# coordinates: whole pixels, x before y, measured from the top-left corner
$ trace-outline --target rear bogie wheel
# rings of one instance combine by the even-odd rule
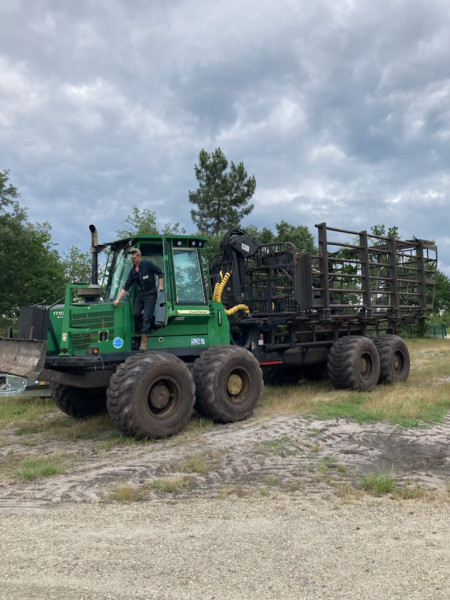
[[[106,388],[79,388],[58,384],[50,384],[51,394],[56,406],[63,412],[75,418],[81,419],[101,414],[106,412]]]
[[[237,346],[219,346],[209,348],[200,354],[194,364],[194,376],[196,388],[196,400],[195,407],[198,413],[221,423],[234,422],[248,418],[253,412],[260,400],[263,388],[263,379],[261,369],[257,360],[248,350]]]
[[[378,382],[380,371],[380,361],[378,353],[374,344],[369,338],[362,336],[349,336],[340,338],[334,342],[330,350],[327,365],[328,375],[334,386],[339,389],[349,389],[363,391],[368,391],[374,388]]]
[[[408,380],[410,369],[410,357],[408,348],[404,340],[400,337],[396,335],[386,335],[378,337],[373,340],[378,352],[380,359],[380,374],[379,381],[388,384],[404,381]]]
[[[107,407],[109,415],[116,425],[124,434],[144,438],[162,438],[176,434],[184,427],[192,414],[195,397],[195,389],[192,373],[185,363],[176,356],[160,352],[150,352],[131,357],[119,366],[111,378],[107,392]]]

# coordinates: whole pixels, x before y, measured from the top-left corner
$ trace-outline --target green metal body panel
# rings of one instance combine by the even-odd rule
[[[85,355],[90,348],[97,348],[99,354],[131,351],[133,337],[138,337],[133,331],[132,305],[127,300],[114,307],[111,302],[91,305],[81,304],[70,304],[67,308],[50,311],[50,318],[55,336],[59,341],[59,353],[54,343],[52,335],[48,334],[48,355],[70,356],[80,354]],[[221,303],[211,302],[207,309],[195,307],[188,308],[184,306],[180,311],[175,311],[169,316],[167,325],[159,328],[148,336],[148,349],[192,348],[196,346],[205,347],[231,343],[229,322]]]
[[[148,349],[188,348],[203,347],[230,344],[230,329],[229,322],[222,304],[210,302],[209,309],[192,307],[177,310],[169,317],[167,325],[158,329],[150,334],[148,341]]]
[[[59,342],[61,339],[62,328],[64,313],[64,305],[57,305],[49,310],[49,316],[52,327],[52,330],[47,332],[47,354],[50,356],[56,356],[59,352]]]
[[[86,353],[86,346],[96,346],[107,352],[112,352],[114,339],[117,335],[124,340],[124,346],[131,350],[130,313],[131,309],[128,303],[121,304],[118,308],[114,308],[111,303],[107,304],[103,303],[92,305],[82,304],[71,304],[66,307],[62,305],[49,310],[50,321],[53,326],[47,335],[48,346],[47,351],[48,356]]]
[[[49,312],[51,327],[48,332],[48,355],[65,357],[90,354],[107,355],[134,351],[139,340],[139,333],[134,330],[133,306],[135,293],[132,288],[115,308],[113,303],[123,285],[132,265],[126,251],[130,244],[141,248],[143,260],[150,260],[159,266],[164,272],[165,301],[163,315],[164,320],[157,323],[157,329],[149,335],[147,349],[183,349],[183,354],[189,354],[189,348],[195,354],[204,347],[230,344],[230,325],[222,303],[211,300],[206,267],[202,257],[203,238],[191,236],[170,236],[137,236],[131,240],[124,240],[111,244],[113,258],[103,300],[80,301],[80,294],[89,294],[89,284],[67,284],[64,305],[51,308]]]

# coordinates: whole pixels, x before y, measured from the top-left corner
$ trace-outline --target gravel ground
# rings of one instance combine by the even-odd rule
[[[383,424],[361,426],[343,419],[314,422],[291,416],[214,427],[194,436],[183,434],[156,443],[104,444],[98,441],[57,439],[51,442],[40,434],[18,435],[6,427],[0,452],[4,475],[0,483],[0,600],[147,600],[357,599],[448,600],[450,595],[449,421],[426,429],[403,429]],[[419,487],[424,493],[412,501],[394,495],[376,498],[360,491],[357,479],[380,468],[394,471],[399,484],[410,490]],[[66,461],[66,473],[24,482],[13,477],[13,461],[32,456],[53,456],[59,452]],[[111,492],[121,487],[142,492],[143,501],[112,502]],[[161,491],[160,482],[183,480],[183,486],[169,493]],[[193,467],[198,458],[205,472]],[[61,414],[42,418],[65,419]]]
[[[341,502],[326,485],[319,484],[294,493],[278,492],[267,497],[232,495],[226,498],[200,498],[166,502],[157,500],[126,504],[60,504],[51,508],[39,508],[26,504],[1,510],[1,551],[0,598],[5,600],[54,599],[76,600],[137,599],[181,600],[186,599],[362,599],[393,599],[448,600],[450,593],[449,504],[444,502],[402,501],[364,496],[349,502]]]

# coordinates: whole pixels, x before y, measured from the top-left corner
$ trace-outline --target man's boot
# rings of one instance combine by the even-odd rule
[[[147,350],[147,345],[148,335],[146,334],[142,334],[141,338],[140,351],[142,352]]]

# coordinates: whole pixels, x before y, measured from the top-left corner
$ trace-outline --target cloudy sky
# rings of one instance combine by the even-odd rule
[[[100,243],[113,239],[134,205],[156,211],[159,225],[178,222],[189,232],[194,232],[187,192],[198,188],[193,169],[202,148],[212,153],[219,146],[231,162],[242,162],[257,182],[253,212],[241,223],[274,229],[281,218],[295,225],[307,225],[315,237],[315,223],[324,222],[345,229],[364,230],[376,224],[397,225],[402,238],[420,237],[438,242],[441,269],[450,275],[450,4],[444,0],[0,0],[0,170],[10,169],[10,182],[17,187],[32,222],[50,221],[53,238],[62,252],[74,244],[86,252],[90,245],[89,223],[97,225]]]

